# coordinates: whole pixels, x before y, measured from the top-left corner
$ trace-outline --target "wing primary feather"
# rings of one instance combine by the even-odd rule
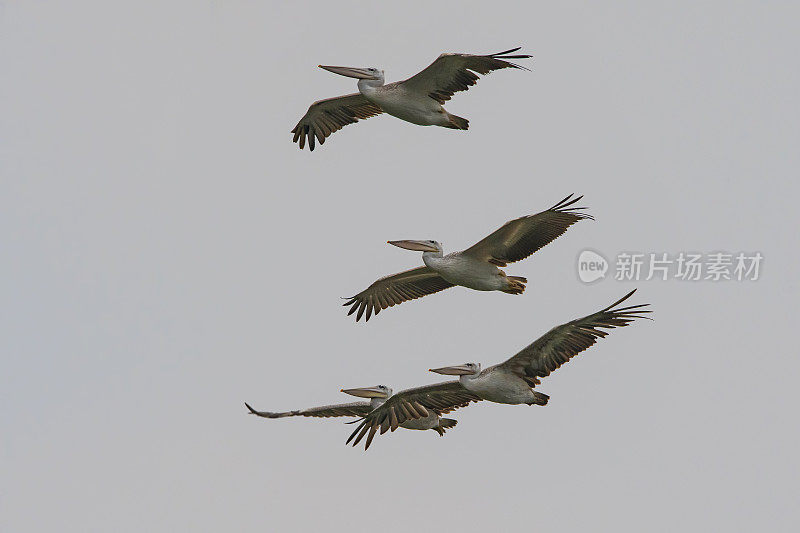
[[[368,449],[375,435],[378,427],[373,425],[370,429],[369,434],[367,437],[365,444],[365,451]]]
[[[361,422],[350,435],[346,442],[346,445],[350,443],[353,439],[359,432],[366,423],[366,419],[362,419]]]
[[[372,427],[368,424],[368,420],[365,420],[365,421],[362,428],[361,426],[361,430],[353,443],[353,447],[357,446],[364,436],[371,428]]]

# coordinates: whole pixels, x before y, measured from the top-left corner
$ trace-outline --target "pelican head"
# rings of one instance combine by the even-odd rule
[[[370,387],[347,389],[341,389],[341,392],[354,396],[366,398],[377,398],[386,399],[390,397],[392,393],[392,389],[384,385],[377,385],[379,386]]]
[[[365,68],[345,67],[337,66],[319,65],[319,67],[330,72],[344,76],[354,78],[368,80],[378,80],[383,82],[384,78],[384,71],[376,68]]]
[[[439,242],[432,240],[400,240],[396,241],[387,241],[388,243],[398,247],[414,251],[431,252],[437,252],[441,253],[443,250],[442,246]]]
[[[432,372],[444,375],[456,375],[460,376],[465,375],[478,375],[481,371],[481,365],[478,363],[464,363],[466,364],[452,366],[433,369],[428,370]]]

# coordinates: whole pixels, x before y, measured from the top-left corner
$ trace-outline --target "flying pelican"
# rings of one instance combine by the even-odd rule
[[[407,429],[423,430],[432,429],[442,437],[448,429],[455,427],[458,421],[451,418],[442,418],[440,415],[479,399],[477,396],[463,389],[457,381],[450,381],[451,386],[459,394],[451,394],[447,389],[435,391],[433,403],[423,399],[418,402],[413,401],[417,396],[411,393],[425,389],[425,387],[401,392],[401,397],[413,403],[404,407],[404,411],[397,411],[399,418],[395,417],[397,423],[392,431],[400,427]],[[245,401],[245,405],[251,414],[265,418],[284,418],[290,416],[303,416],[321,418],[341,417],[348,416],[364,418],[387,401],[392,395],[392,389],[383,384],[372,387],[364,387],[353,389],[342,389],[341,392],[362,398],[369,398],[369,402],[356,402],[322,406],[294,411],[287,411],[276,413],[269,411],[258,411]],[[448,410],[446,402],[458,404]],[[372,440],[370,435],[367,446]],[[408,416],[403,415],[406,411]]]
[[[512,294],[521,294],[525,288],[526,278],[506,275],[500,268],[529,256],[560,236],[573,224],[582,219],[594,219],[591,215],[580,212],[585,207],[569,207],[583,198],[570,195],[563,200],[547,210],[534,215],[525,216],[508,222],[500,228],[468,249],[443,256],[443,249],[441,243],[431,240],[410,240],[388,241],[388,243],[409,250],[422,251],[423,266],[381,278],[360,293],[348,299],[343,305],[350,306],[349,316],[357,311],[356,322],[366,313],[366,321],[370,319],[373,311],[376,315],[382,310],[405,301],[414,299],[458,285],[481,291],[500,291]]]
[[[353,446],[357,445],[369,431],[365,444],[365,451],[369,447],[376,433],[380,428],[380,435],[388,430],[395,431],[398,427],[421,430],[434,429],[442,436],[445,429],[455,426],[458,421],[439,417],[456,409],[481,400],[478,395],[464,388],[459,381],[449,381],[436,384],[404,390],[395,395],[391,395],[379,406],[363,417],[360,423],[347,440],[346,445],[354,439]]]
[[[617,306],[629,298],[635,290],[601,311],[556,327],[507,361],[481,371],[480,364],[471,363],[429,370],[440,374],[460,376],[458,381],[450,381],[404,391],[392,397],[363,417],[360,424],[350,436],[347,443],[355,438],[354,447],[368,433],[365,450],[378,430],[382,434],[389,430],[394,431],[400,424],[416,418],[425,419],[430,411],[445,413],[481,400],[509,404],[546,405],[550,396],[533,390],[541,379],[609,333],[600,328],[612,329],[625,326],[650,311],[641,309],[650,304],[642,304],[618,308]]]
[[[440,414],[450,411],[436,411],[432,409],[426,410],[424,406],[411,406],[415,413],[423,416],[416,418],[409,417],[407,420],[398,420],[398,427],[413,430],[433,430],[437,432],[439,436],[443,436],[446,430],[456,426],[457,422],[456,420],[440,417]],[[392,398],[392,390],[388,388],[383,388],[379,387],[371,387],[351,389],[342,389],[341,392],[360,397],[377,398],[382,399],[375,408],[379,407],[388,401]],[[402,391],[401,395],[408,391]],[[363,414],[362,418],[368,416]]]
[[[323,69],[341,75],[357,79],[360,92],[314,102],[292,131],[294,140],[303,150],[307,138],[310,151],[315,149],[315,139],[324,144],[326,138],[346,125],[377,115],[383,112],[414,124],[426,126],[432,125],[464,130],[468,129],[468,120],[449,114],[442,106],[455,92],[468,90],[480,78],[476,73],[484,75],[494,70],[508,68],[529,69],[506,60],[531,58],[531,55],[509,55],[521,48],[517,47],[500,53],[485,55],[455,54],[448,53],[442,54],[429,66],[407,80],[384,85],[384,71],[376,68],[360,68],[318,65]]]
[[[594,314],[557,326],[505,362],[481,370],[480,363],[471,363],[429,370],[439,374],[460,376],[459,382],[465,389],[490,402],[509,404],[545,405],[549,396],[532,390],[540,381],[576,355],[593,345],[598,338],[605,337],[609,332],[602,330],[626,326],[636,318],[649,318],[641,315],[652,311],[641,309],[650,304],[642,304],[623,307],[617,307],[634,293],[635,289],[619,300]],[[369,418],[382,408],[378,408],[370,413]]]

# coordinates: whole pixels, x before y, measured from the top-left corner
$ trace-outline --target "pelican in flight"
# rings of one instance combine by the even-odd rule
[[[379,386],[348,389],[344,389],[340,391],[350,395],[370,399],[368,401],[329,405],[300,410],[281,412],[258,411],[245,402],[245,405],[251,414],[266,418],[280,418],[297,416],[323,418],[340,417],[357,417],[364,418],[371,412],[385,403],[392,395],[392,389],[384,385]],[[442,418],[434,411],[426,411],[424,407],[412,406],[409,411],[414,416],[399,422],[399,427],[414,430],[434,430],[442,437],[446,430],[456,426],[457,420]]]
[[[422,252],[423,266],[381,278],[360,293],[349,298],[343,305],[350,306],[349,315],[357,312],[356,321],[366,312],[366,320],[386,308],[458,285],[481,291],[500,291],[511,294],[521,294],[525,288],[526,278],[506,275],[499,267],[524,259],[559,237],[572,225],[582,219],[594,219],[591,215],[581,212],[585,207],[571,207],[583,197],[574,198],[570,195],[563,200],[545,211],[510,221],[488,236],[466,250],[444,256],[441,243],[431,240],[410,240],[388,241],[388,243],[405,249]]]
[[[547,405],[549,399],[548,395],[532,390],[541,380],[573,357],[594,344],[596,340],[609,334],[604,330],[624,326],[652,311],[642,309],[650,304],[616,307],[633,295],[634,290],[609,306],[595,313],[556,327],[503,363],[481,370],[480,364],[470,363],[429,370],[435,373],[460,376],[458,381],[450,381],[404,391],[392,397],[365,416],[346,442],[355,439],[354,446],[367,434],[366,449],[378,431],[382,434],[389,430],[393,431],[403,423],[416,418],[425,419],[428,412],[445,413],[481,400],[505,404]]]
[[[617,307],[633,294],[635,289],[609,306],[595,313],[555,327],[537,340],[506,361],[482,370],[480,363],[469,363],[429,370],[438,374],[459,376],[459,384],[482,399],[495,403],[510,404],[545,405],[549,397],[532,389],[545,377],[578,354],[593,345],[598,338],[605,337],[608,333],[607,329],[626,326],[635,319],[646,318],[643,314],[652,312],[643,308],[650,304]],[[379,408],[372,411],[368,417],[373,417]]]
[[[426,409],[424,405],[418,405],[410,406],[416,416],[405,419],[398,419],[397,427],[413,430],[435,430],[440,436],[444,436],[445,431],[453,427],[457,424],[456,420],[441,417],[440,415],[449,411],[442,410]],[[340,391],[355,396],[377,399],[381,400],[375,408],[379,407],[392,399],[392,390],[387,387],[380,386],[376,387],[371,387],[351,389],[343,389]],[[402,390],[401,395],[407,392]],[[368,415],[364,414],[362,418]]]
[[[361,68],[318,65],[323,69],[341,75],[358,79],[358,91],[360,92],[314,102],[292,131],[294,140],[302,150],[307,142],[311,151],[315,149],[315,138],[322,145],[328,136],[345,126],[370,117],[385,113],[414,124],[425,126],[436,126],[464,130],[468,129],[468,120],[450,114],[441,106],[457,92],[467,90],[480,79],[476,73],[484,75],[492,71],[505,68],[528,69],[507,60],[531,58],[528,54],[512,55],[519,47],[499,53],[486,55],[455,54],[449,53],[441,54],[432,64],[407,80],[385,84],[384,71],[376,68]]]
[[[441,415],[481,400],[478,395],[465,388],[456,380],[404,390],[394,395],[389,395],[382,404],[363,416],[361,422],[347,440],[346,445],[354,439],[353,446],[357,445],[366,434],[365,449],[368,449],[377,431],[382,434],[389,430],[393,431],[399,427],[421,430],[434,429],[442,436],[445,429],[455,426],[457,421],[441,417]],[[370,389],[355,389],[355,391],[365,391],[369,393]],[[353,390],[345,393],[354,394]]]

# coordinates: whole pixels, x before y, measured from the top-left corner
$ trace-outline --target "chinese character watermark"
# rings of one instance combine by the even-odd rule
[[[763,255],[759,252],[740,252],[734,253],[718,251],[706,253],[692,252],[679,252],[670,254],[666,252],[622,252],[617,255],[612,267],[607,259],[597,251],[585,250],[579,255],[577,264],[579,280],[589,283],[605,278],[607,270],[612,269],[614,273],[614,279],[620,281],[649,281],[654,279],[664,281],[672,279],[683,281],[756,281],[760,277]]]

